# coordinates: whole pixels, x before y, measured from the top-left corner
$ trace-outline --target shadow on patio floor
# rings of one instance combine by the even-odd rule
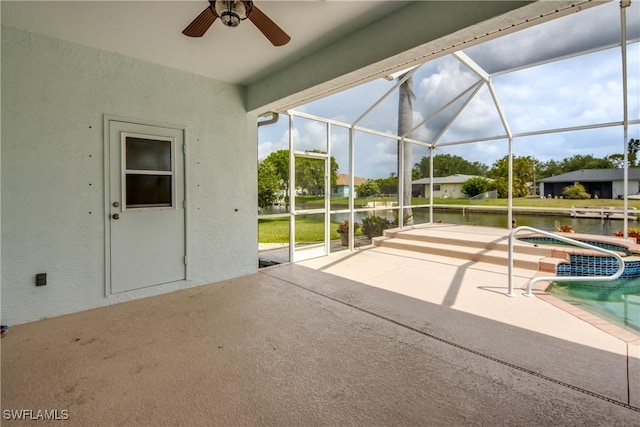
[[[265,269],[254,275],[13,327],[2,341],[2,410],[69,410],[69,419],[60,425],[152,426],[169,425],[534,425],[631,425],[637,422],[640,409],[627,405],[625,357],[380,289],[301,266],[285,265]]]

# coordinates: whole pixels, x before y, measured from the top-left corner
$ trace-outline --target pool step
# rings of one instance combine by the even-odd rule
[[[417,228],[408,230],[386,230],[384,237],[391,239],[393,238],[412,241],[436,243],[446,244],[464,247],[469,247],[502,251],[508,252],[508,237],[500,236],[492,236],[488,237],[483,234],[464,234],[460,235],[446,231],[442,232],[436,232],[432,229],[424,229]],[[514,252],[525,254],[545,256],[551,256],[553,248],[539,246],[528,243],[522,242],[516,239],[514,242]]]
[[[423,253],[437,255],[478,262],[483,262],[508,266],[508,238],[503,235],[496,235],[484,234],[482,229],[478,229],[478,233],[458,233],[451,229],[423,228],[400,230],[386,230],[383,237],[374,238],[374,245]],[[553,257],[553,252],[552,248],[538,246],[514,240],[514,267],[545,272],[554,273],[557,264],[566,260]]]

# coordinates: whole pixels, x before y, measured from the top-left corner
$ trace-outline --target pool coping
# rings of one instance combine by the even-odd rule
[[[548,287],[551,285],[552,281],[540,281],[533,286],[532,293],[540,299],[574,316],[615,337],[628,344],[640,345],[640,333],[634,333],[606,319],[604,319],[583,309],[573,305],[552,294],[547,292]],[[540,272],[538,275],[541,276]]]
[[[600,236],[587,234],[558,232],[556,234],[575,240],[590,244],[594,242],[616,246],[626,249],[628,253],[619,251],[614,249],[604,248],[610,251],[615,252],[626,258],[633,260],[640,260],[640,244],[636,243],[636,238],[626,238],[615,236]],[[603,256],[602,252],[592,249],[568,246],[558,246],[548,245],[553,252],[560,252],[572,255],[597,256]],[[539,238],[544,238],[553,239],[543,234],[532,232],[532,233],[520,236],[518,240],[524,243],[537,247],[544,246],[544,243],[528,241],[524,239]]]

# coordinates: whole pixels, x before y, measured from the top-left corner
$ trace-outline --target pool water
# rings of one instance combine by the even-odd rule
[[[595,282],[588,281],[554,282],[546,291],[563,300],[588,312],[618,325],[625,329],[635,332],[640,332],[640,262],[636,260],[625,260],[625,269],[621,279]],[[617,269],[617,263],[613,258],[606,256],[580,255],[571,254],[569,263],[562,263],[557,266],[557,275],[583,276],[612,275]],[[522,237],[520,240],[541,245],[574,246],[557,240],[552,237]],[[626,247],[608,243],[580,240],[585,243],[630,255],[630,251]]]
[[[552,294],[569,303],[593,314],[606,319],[628,330],[636,332],[640,332],[640,277],[636,277],[603,282],[555,282],[547,289],[548,293]]]

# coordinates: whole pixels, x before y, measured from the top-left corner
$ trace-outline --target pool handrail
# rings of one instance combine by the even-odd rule
[[[533,297],[532,289],[534,284],[541,281],[553,281],[557,282],[568,281],[608,281],[617,279],[623,274],[625,266],[622,257],[616,252],[550,232],[526,226],[521,226],[512,230],[509,235],[508,256],[509,254],[508,277],[508,291],[507,296],[514,297],[516,296],[513,289],[513,243],[516,234],[522,231],[529,231],[541,234],[566,243],[600,252],[615,258],[618,262],[618,269],[613,275],[603,276],[539,276],[531,279],[527,286],[527,290],[523,296]]]

